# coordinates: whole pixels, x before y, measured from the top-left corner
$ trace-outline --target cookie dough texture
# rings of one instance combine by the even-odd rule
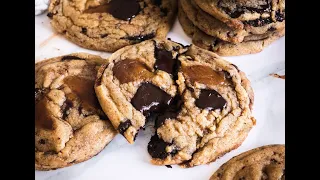
[[[100,107],[94,93],[94,82],[99,66],[107,61],[101,57],[82,53],[76,53],[68,55],[44,60],[35,64],[35,110],[36,114],[35,123],[35,168],[38,170],[50,170],[69,166],[89,159],[99,153],[113,138],[117,134]]]
[[[244,73],[234,65],[222,59],[218,55],[193,45],[189,46],[183,46],[172,41],[155,39],[142,42],[142,43],[126,47],[112,54],[108,62],[100,68],[95,86],[96,94],[103,109],[110,119],[113,125],[130,143],[134,142],[136,135],[150,117],[154,118],[156,132],[148,144],[148,151],[152,158],[151,163],[158,165],[167,165],[178,164],[184,167],[191,167],[212,162],[219,157],[241,145],[256,122],[251,113],[254,100],[254,94],[249,82]],[[159,114],[146,115],[135,108],[133,100],[140,88],[145,86],[146,81],[152,84],[172,98],[169,107]],[[129,68],[125,79],[119,79],[115,68],[120,61],[143,63],[144,68]],[[157,68],[158,62],[167,62],[171,59],[175,64],[172,73]],[[200,96],[205,96],[208,91],[223,104],[217,104],[213,101],[207,101]],[[159,51],[169,53],[165,56],[159,56]],[[169,54],[171,58],[163,60]],[[206,107],[206,103],[211,106]]]
[[[125,46],[133,44],[156,37],[159,38],[164,38],[170,29],[175,16],[177,5],[177,0],[139,0],[138,2],[140,7],[137,15],[136,15],[129,20],[122,20],[114,17],[109,13],[107,11],[107,3],[111,1],[103,0],[104,1],[95,0],[52,0],[50,4],[48,16],[52,19],[51,22],[52,27],[59,33],[64,35],[68,39],[80,46],[85,48],[110,52],[113,52]],[[91,9],[96,9],[96,12],[95,12]]]
[[[257,148],[251,150],[234,157],[220,167],[212,176],[209,180],[223,180],[246,179],[256,179],[285,180],[285,145],[268,145]]]
[[[285,35],[285,29],[278,31],[274,31],[259,35],[251,35],[244,37],[243,42],[239,43],[232,43],[225,41],[223,41],[216,37],[208,35],[199,29],[198,27],[194,26],[185,13],[182,8],[179,8],[178,17],[181,25],[186,34],[192,38],[193,44],[204,49],[214,52],[222,56],[234,56],[250,54],[261,52],[265,48],[278,39]]]

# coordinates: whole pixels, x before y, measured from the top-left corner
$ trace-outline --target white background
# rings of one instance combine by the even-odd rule
[[[252,84],[255,95],[254,110],[253,114],[257,121],[256,126],[252,129],[244,143],[237,149],[227,154],[211,164],[198,166],[193,168],[185,169],[175,166],[171,169],[164,166],[157,166],[150,164],[150,157],[147,151],[147,145],[150,139],[152,132],[151,128],[147,128],[146,131],[141,131],[136,141],[133,145],[128,144],[121,135],[117,135],[113,141],[99,154],[93,158],[85,162],[73,166],[52,171],[35,171],[36,180],[53,179],[60,179],[58,180],[71,179],[81,180],[90,179],[100,180],[135,179],[141,180],[148,179],[159,180],[167,179],[180,180],[208,180],[217,168],[232,157],[250,149],[264,145],[271,144],[285,144],[285,80],[270,76],[271,73],[277,73],[281,75],[285,73],[285,38],[283,37],[269,46],[262,52],[257,54],[234,57],[223,58],[237,65],[240,69],[246,73]],[[49,19],[45,15],[35,16],[35,61],[76,52],[86,52],[106,57],[110,55],[109,53],[87,50],[73,44],[61,36],[54,33],[53,29],[50,26]],[[186,36],[177,20],[168,36],[173,40],[186,45],[191,43],[191,39]]]

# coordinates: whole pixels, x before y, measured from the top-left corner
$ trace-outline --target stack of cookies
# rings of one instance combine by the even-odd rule
[[[200,47],[214,52],[222,56],[234,56],[247,54],[258,53],[273,42],[281,37],[285,35],[285,4],[284,0],[179,0],[179,20],[184,31],[191,37],[194,44]]]

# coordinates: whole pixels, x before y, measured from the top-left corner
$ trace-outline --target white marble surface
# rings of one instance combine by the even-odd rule
[[[165,179],[204,180],[208,179],[218,167],[235,155],[253,148],[264,145],[278,143],[285,144],[285,80],[270,76],[271,73],[285,74],[285,41],[284,37],[267,47],[263,52],[257,54],[234,57],[225,57],[225,59],[230,61],[235,64],[248,75],[255,93],[254,116],[257,120],[257,124],[251,131],[248,137],[239,148],[227,154],[213,163],[192,168],[184,169],[174,165],[172,169],[161,166],[154,166],[149,163],[150,158],[147,151],[147,145],[152,133],[150,128],[140,133],[134,145],[129,145],[120,134],[99,154],[93,158],[85,162],[69,167],[53,171],[42,172],[40,171],[35,171],[35,176],[37,180],[54,179],[63,180],[71,179],[78,180],[93,179],[98,180],[115,179],[137,179],[141,180],[146,179],[161,180]],[[35,17],[35,60],[36,62],[42,59],[63,55],[75,52],[86,52],[99,55],[103,57],[109,57],[109,53],[87,50],[79,47],[73,44],[59,35],[55,35],[49,24],[49,19],[44,15]],[[168,36],[173,40],[185,44],[190,44],[191,40],[184,33],[178,21],[177,21]]]

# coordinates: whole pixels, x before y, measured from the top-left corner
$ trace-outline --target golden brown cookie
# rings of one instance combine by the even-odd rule
[[[85,0],[81,1],[71,0],[52,0],[50,4],[48,16],[52,19],[51,24],[54,29],[76,44],[82,47],[95,50],[100,50],[109,52],[113,52],[125,46],[141,42],[148,39],[157,38],[164,38],[170,29],[175,16],[177,5],[177,0],[91,0]]]
[[[251,150],[234,157],[220,167],[212,176],[209,180],[230,180],[239,179],[244,180],[242,179],[265,180],[267,179],[272,180],[285,180],[285,145],[268,145],[257,148]]]
[[[107,61],[101,57],[82,53],[76,53],[69,55],[48,59],[35,64],[35,160],[35,168],[38,170],[47,170],[60,168],[72,165],[89,159],[99,153],[113,138],[117,134],[106,116],[102,111],[94,92],[94,84],[98,69],[102,63]]]

